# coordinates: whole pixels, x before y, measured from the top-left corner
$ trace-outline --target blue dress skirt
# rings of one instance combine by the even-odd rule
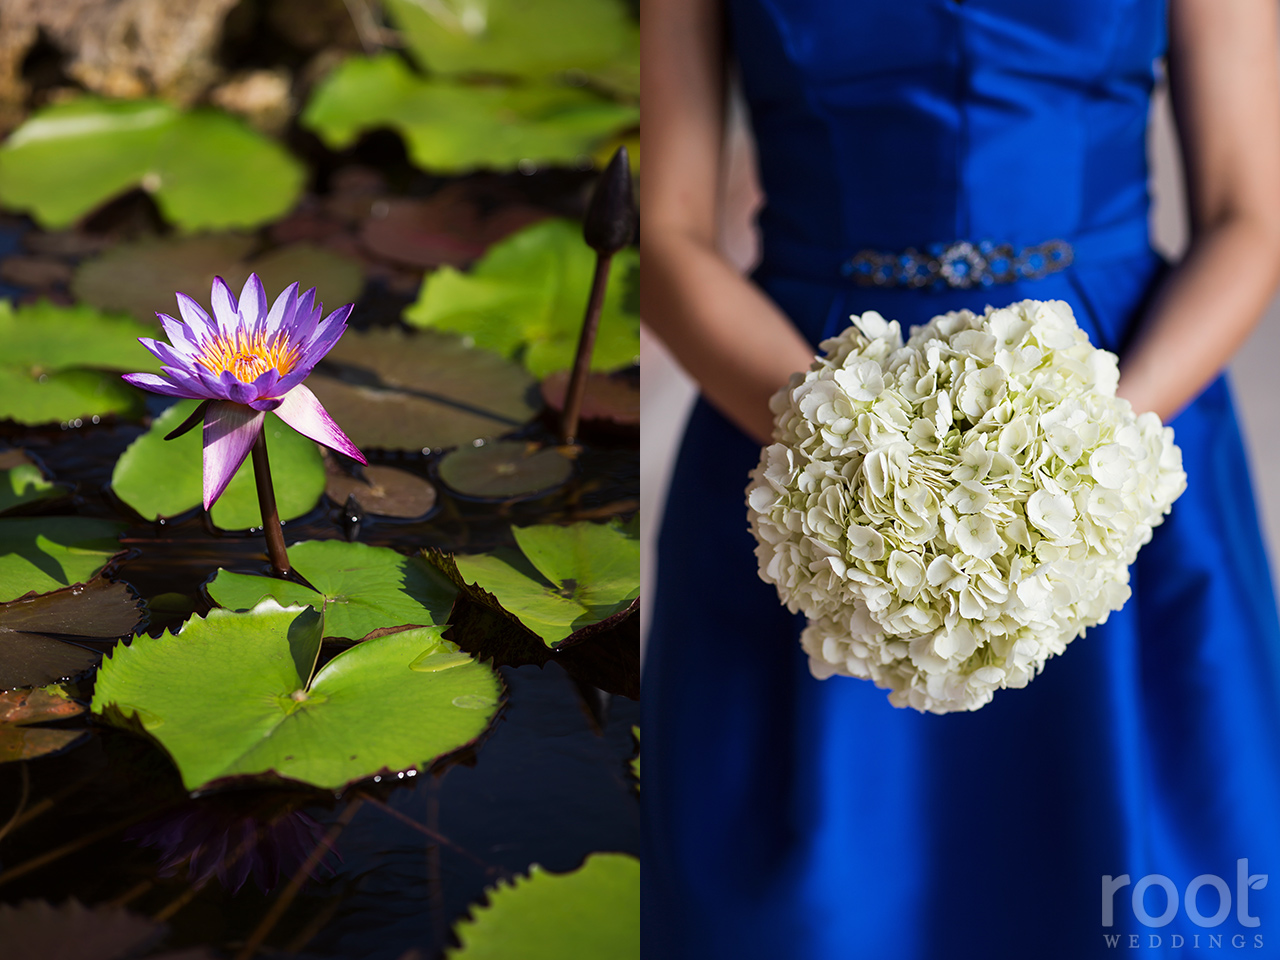
[[[979,712],[934,716],[894,708],[872,683],[843,677],[814,680],[797,640],[801,624],[758,577],[743,492],[760,448],[705,403],[695,406],[679,457],[661,536],[656,604],[644,681],[644,955],[655,960],[786,960],[1191,957],[1216,949],[1251,957],[1280,956],[1280,886],[1261,879],[1280,868],[1280,630],[1242,444],[1227,385],[1220,378],[1173,421],[1189,486],[1135,563],[1129,604],[1074,643],[1025,689],[1001,691]],[[867,309],[912,326],[944,311],[1031,299],[1065,299],[1094,343],[1121,354],[1165,267],[1147,245],[1146,124],[1155,62],[1166,42],[1161,0],[1082,0],[1068,5],[996,0],[725,0],[755,130],[768,206],[762,218],[765,258],[754,278],[815,345]],[[860,286],[850,275],[856,253],[940,249],[962,260],[958,240],[1006,245],[1026,261],[1052,239],[1071,244],[1074,263],[1045,275],[1024,261],[1022,280],[971,287]]]

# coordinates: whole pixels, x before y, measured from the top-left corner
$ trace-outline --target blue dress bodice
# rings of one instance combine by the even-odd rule
[[[1067,4],[1020,0],[883,0],[834,4],[820,0],[729,0],[732,34],[758,145],[761,178],[768,201],[761,219],[768,265],[771,251],[796,248],[851,253],[865,247],[895,250],[960,239],[989,239],[1024,247],[1054,238],[1072,239],[1129,224],[1144,230],[1148,209],[1145,133],[1156,59],[1165,49],[1164,0],[1076,0]]]

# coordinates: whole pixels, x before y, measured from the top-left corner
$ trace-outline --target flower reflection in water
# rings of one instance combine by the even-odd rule
[[[184,865],[189,883],[198,889],[216,875],[223,888],[232,893],[238,892],[250,876],[265,894],[278,884],[282,875],[287,878],[300,868],[323,838],[324,827],[303,808],[315,799],[275,795],[250,797],[239,791],[198,798],[130,829],[125,838],[156,849],[159,855],[158,874],[163,877],[175,876]],[[311,873],[312,880],[334,875],[340,857],[330,849]]]

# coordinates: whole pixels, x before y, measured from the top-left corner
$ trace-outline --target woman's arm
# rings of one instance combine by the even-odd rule
[[[757,441],[768,442],[772,428],[768,399],[794,372],[808,367],[814,351],[775,305],[722,257],[716,247],[724,118],[724,32],[720,0],[641,0],[643,153],[641,311],[645,321],[661,338],[715,406]]]
[[[1153,410],[1167,421],[1217,376],[1260,318],[1280,279],[1280,27],[1275,0],[1171,0],[1169,70],[1171,91],[1182,146],[1192,221],[1192,242],[1187,255],[1160,290],[1137,337],[1122,362],[1119,392],[1140,411]]]

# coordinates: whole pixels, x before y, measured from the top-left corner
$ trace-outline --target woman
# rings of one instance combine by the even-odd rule
[[[678,462],[661,542],[656,606],[645,678],[645,955],[657,958],[1085,958],[1138,948],[1150,957],[1227,944],[1259,956],[1280,955],[1280,901],[1260,877],[1280,867],[1280,630],[1231,401],[1220,371],[1261,314],[1280,276],[1280,74],[1273,0],[1085,0],[1070,5],[986,0],[645,0],[642,12],[645,116],[643,315],[702,386]],[[891,708],[883,692],[860,680],[813,680],[796,639],[800,625],[757,577],[741,492],[772,427],[767,400],[851,314],[874,310],[910,326],[947,310],[1026,299],[1065,299],[1094,343],[1121,354],[1121,395],[1172,423],[1185,460],[1189,488],[1136,562],[1129,604],[1076,643],[1027,689],[1001,692],[982,711],[938,717]],[[748,282],[715,252],[725,65],[733,50],[756,131],[764,191],[763,263]],[[1194,231],[1189,255],[1169,271],[1148,247],[1145,130],[1155,59],[1166,54],[1188,177]],[[912,287],[912,271],[936,278]]]

